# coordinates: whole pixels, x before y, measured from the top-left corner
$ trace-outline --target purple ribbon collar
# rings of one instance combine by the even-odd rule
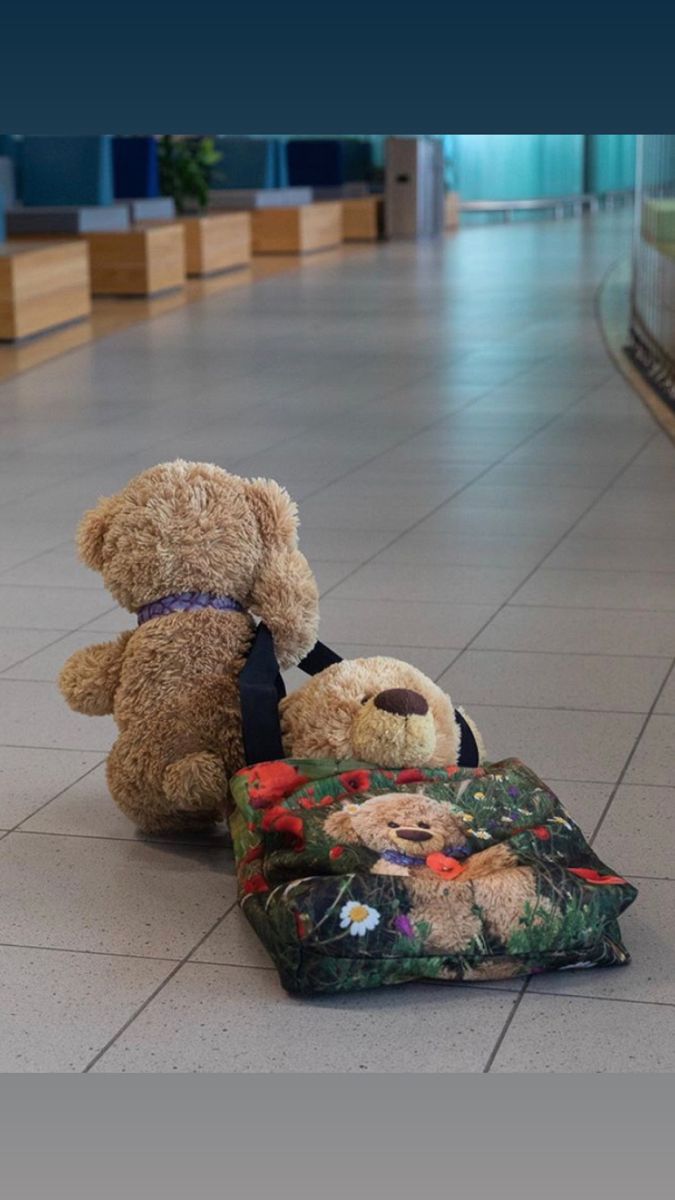
[[[424,866],[426,863],[426,855],[418,856],[406,854],[403,852],[388,849],[380,856],[390,863],[402,866]],[[469,853],[468,846],[448,846],[444,848],[443,854],[457,858],[466,857]]]
[[[177,612],[192,612],[212,608],[223,611],[233,611],[242,613],[246,610],[238,601],[228,596],[222,596],[207,592],[189,591],[170,595],[142,606],[137,612],[137,620],[139,626],[151,619]]]

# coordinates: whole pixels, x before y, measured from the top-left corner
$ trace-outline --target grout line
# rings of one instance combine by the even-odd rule
[[[109,747],[104,749],[99,747],[95,748],[89,747],[68,747],[48,745],[38,745],[22,743],[1,743],[3,748],[17,749],[48,750],[54,752],[60,752],[65,751],[73,753],[81,753],[105,755],[109,754]],[[8,682],[51,682],[49,681],[8,680]],[[100,765],[106,759],[101,759]]]
[[[240,969],[273,972],[277,969],[273,963],[267,966],[256,964],[252,964],[225,962],[214,960],[195,959],[191,957],[189,962],[184,965],[191,966],[211,966]]]
[[[89,1073],[94,1066],[156,997],[178,972],[182,966],[186,964],[193,954],[219,926],[236,906],[236,899],[223,915],[216,920],[213,924],[182,959],[176,963],[174,967],[159,984],[132,1014],[129,1018],[97,1053],[93,1057],[84,1068],[82,1073]]]
[[[63,591],[79,591],[90,592],[94,594],[106,594],[105,588],[97,584],[67,584],[50,582],[49,584],[38,585],[23,583],[8,583],[2,579],[2,575],[0,572],[0,586],[4,589],[12,589],[35,590],[36,586],[50,590]],[[13,571],[16,568],[10,567],[7,572]],[[35,627],[28,626],[23,628],[31,629]],[[46,551],[45,555],[51,553],[51,551]]]
[[[580,611],[587,612],[639,613],[648,613],[675,614],[675,608],[659,608],[619,607],[567,604],[550,604],[539,602],[529,602],[521,601],[513,604],[510,598],[505,605],[510,608],[528,608],[547,609],[551,608],[574,612]],[[519,586],[523,587],[529,581],[529,577]],[[539,567],[534,569],[538,571]]]
[[[125,844],[159,846],[170,848],[176,847],[215,851],[220,850],[232,851],[233,847],[231,841],[213,841],[181,840],[177,838],[171,840],[148,836],[136,837],[132,835],[126,837],[117,835],[76,833],[45,829],[25,829],[20,826],[30,820],[59,797],[55,797],[7,832],[31,836],[38,836],[84,840],[99,840]]]
[[[127,952],[103,951],[69,947],[51,946],[0,941],[0,948],[14,948],[30,950],[83,955],[110,958],[120,958],[144,961],[155,961],[176,963],[180,960],[168,956],[144,955]]]
[[[389,549],[405,535],[410,533],[476,483],[491,471],[557,421],[563,413],[557,413],[527,435],[473,478],[460,487],[450,498],[443,501],[396,535],[393,539],[363,562],[342,580],[324,593],[324,599],[337,587],[342,585],[364,566],[371,562],[383,551]],[[518,585],[500,607],[503,608],[508,602],[532,576],[605,493],[620,475],[626,470],[653,439],[659,435],[651,433],[622,467],[611,478],[608,484],[598,492],[594,499],[575,521],[561,536],[547,553]],[[476,638],[497,614],[496,612],[472,640]],[[589,388],[580,399],[591,393],[594,388]],[[579,401],[574,401],[569,407],[573,407]]]
[[[632,574],[637,575],[652,574],[670,576],[675,576],[675,565],[671,570],[661,569],[653,569],[613,567],[584,567],[564,566],[550,567],[544,568],[551,573],[571,572],[583,574],[588,572],[614,574]],[[625,540],[628,548],[634,544],[630,538],[622,539],[603,539],[590,535],[589,540],[594,542],[606,540]]]
[[[537,990],[528,993],[529,996],[536,996],[540,995],[551,996],[556,998],[573,1000],[580,999],[589,999],[595,1001],[622,1004],[634,1004],[657,1007],[675,1008],[675,1001],[655,1001],[615,996],[601,996],[577,992],[571,993],[551,991],[537,988]]]
[[[635,874],[631,873],[631,880],[638,880],[650,882],[675,882],[675,876],[665,876],[649,875]]]
[[[671,661],[671,655],[667,653],[655,654],[616,651],[611,653],[603,652],[534,649],[522,648],[515,649],[503,646],[466,646],[465,651],[470,649],[472,653],[529,654],[555,656],[592,658],[629,659],[634,658],[661,661]],[[431,647],[417,647],[421,649],[431,649]]]
[[[672,660],[670,668],[657,692],[634,741],[634,743],[604,808],[589,839],[589,844],[593,846],[594,841],[611,807],[616,794],[625,777],[649,722],[654,714],[656,706],[673,673],[675,666],[675,659]]]
[[[503,610],[509,607],[520,607],[510,605],[510,601],[529,581],[561,544],[601,499],[605,493],[612,485],[632,464],[635,460],[658,434],[651,433],[629,459],[617,472],[606,486],[576,519],[538,563],[502,603],[467,644],[462,653],[466,653],[481,635]],[[572,611],[578,611],[575,607]]]
[[[63,641],[75,631],[59,631],[61,635],[39,649],[13,663],[8,667],[4,668],[0,673],[0,682],[4,676],[11,678],[8,673],[17,667],[29,661],[33,658]],[[55,683],[57,680],[36,680],[24,679],[22,680],[15,680],[15,682],[44,682]]]
[[[670,653],[652,654],[630,652],[626,653],[614,652],[569,651],[503,647],[496,646],[485,647],[472,646],[471,653],[490,654],[541,655],[592,658],[630,658],[645,659],[671,662],[671,657]],[[454,650],[457,655],[464,653],[468,647],[458,648],[431,646],[392,645],[392,649],[411,650]],[[367,648],[374,643],[357,643],[352,641],[345,643],[353,646]]]
[[[493,1064],[519,1008],[523,998],[527,984],[527,979],[522,989],[517,996],[508,1016],[483,1069],[484,1074],[490,1073]]]
[[[101,766],[106,761],[104,757],[90,767],[74,780],[70,781],[67,785],[54,795],[40,805],[27,816],[23,818],[8,830],[7,834],[18,831],[25,822],[31,819],[71,788],[84,779]],[[48,749],[62,749],[52,747]],[[99,750],[92,753],[101,753]]]

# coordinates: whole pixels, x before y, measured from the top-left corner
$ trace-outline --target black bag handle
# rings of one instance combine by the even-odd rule
[[[239,690],[245,758],[247,765],[284,758],[278,707],[286,692],[276,656],[272,634],[262,622],[257,628],[246,663],[239,676]],[[342,661],[340,656],[320,641],[297,666],[309,675],[314,675],[327,667]]]

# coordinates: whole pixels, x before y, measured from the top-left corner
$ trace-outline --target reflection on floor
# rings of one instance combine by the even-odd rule
[[[608,214],[576,221],[470,229],[439,244],[384,246],[231,290],[91,343],[0,384],[0,831],[0,1070],[20,1070],[654,1071],[675,1069],[675,882],[673,878],[675,711],[675,544],[672,537],[674,448],[612,366],[594,320],[594,291],[610,263],[625,253],[631,232],[625,215]],[[231,855],[222,837],[205,844],[151,844],[140,840],[106,795],[102,762],[113,735],[112,722],[75,717],[59,700],[54,677],[71,649],[131,624],[72,555],[72,533],[80,511],[144,466],[176,456],[215,460],[244,474],[275,474],[301,501],[302,541],[323,586],[322,636],[347,655],[386,648],[421,665],[474,711],[493,757],[519,754],[549,781],[610,863],[638,882],[641,896],[623,924],[635,963],[625,970],[570,973],[495,986],[413,987],[308,1003],[286,997],[236,907]]]

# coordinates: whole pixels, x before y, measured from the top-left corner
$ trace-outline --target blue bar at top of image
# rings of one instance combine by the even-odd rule
[[[91,136],[37,136],[24,138],[20,145],[21,199],[26,206],[109,205],[114,202],[112,140],[110,135]]]

